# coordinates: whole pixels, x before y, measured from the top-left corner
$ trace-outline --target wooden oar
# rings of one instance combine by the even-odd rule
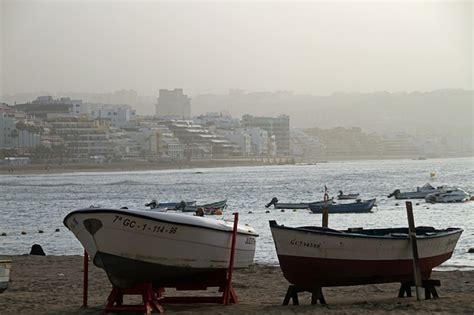
[[[410,201],[407,201],[406,204],[407,215],[409,228],[409,232],[410,244],[412,249],[413,259],[414,277],[416,289],[416,296],[418,301],[420,301],[420,293],[419,291],[422,286],[422,277],[419,264],[419,260],[417,244],[416,232],[413,213],[412,204]]]

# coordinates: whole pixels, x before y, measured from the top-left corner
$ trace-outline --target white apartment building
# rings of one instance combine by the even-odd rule
[[[39,146],[41,143],[41,135],[33,131],[24,129],[18,129],[17,124],[20,120],[17,119],[17,116],[23,116],[25,115],[20,115],[11,107],[1,104],[0,105],[0,148],[14,148],[18,149],[25,148],[33,148]]]
[[[235,118],[234,120],[230,114],[223,112],[219,113],[215,112],[208,112],[208,113],[194,117],[193,120],[197,124],[205,126],[212,125],[220,129],[231,129],[240,128],[240,120]]]
[[[268,133],[266,130],[259,128],[256,127],[252,128],[244,128],[245,132],[251,136],[252,151],[255,156],[272,156],[276,155],[276,143],[274,143],[274,138],[269,137]]]
[[[252,155],[252,140],[250,135],[245,131],[241,129],[233,130],[219,130],[218,128],[217,132],[222,135],[231,142],[236,144],[240,146],[242,156],[248,156]]]
[[[79,106],[78,108],[74,107],[76,112],[80,114],[85,114],[89,115],[93,119],[101,119],[110,121],[110,126],[114,127],[121,128],[128,124],[131,121],[135,119],[136,115],[136,111],[128,105],[95,104],[86,103]]]

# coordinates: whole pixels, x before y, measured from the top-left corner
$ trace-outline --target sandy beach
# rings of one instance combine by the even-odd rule
[[[416,297],[408,298],[397,298],[399,283],[346,287],[324,288],[323,291],[328,305],[310,305],[310,294],[300,293],[300,306],[281,306],[288,284],[283,277],[279,267],[264,265],[255,265],[247,269],[235,271],[233,284],[239,299],[239,304],[227,306],[210,304],[182,305],[165,305],[166,313],[189,314],[199,313],[215,314],[320,314],[328,312],[338,314],[379,314],[387,311],[403,314],[425,313],[448,314],[474,314],[474,271],[454,271],[434,272],[432,278],[441,280],[441,287],[437,288],[441,299],[416,301]],[[90,263],[89,288],[89,307],[81,310],[82,298],[83,257],[79,256],[34,256],[24,255],[4,257],[12,260],[11,280],[9,288],[0,295],[0,314],[100,314],[110,291],[111,286],[103,270],[97,268]],[[196,292],[177,292],[170,289],[165,294],[169,296],[196,294]],[[217,288],[211,288],[204,294],[211,295],[217,292]],[[199,290],[199,294],[205,293]]]

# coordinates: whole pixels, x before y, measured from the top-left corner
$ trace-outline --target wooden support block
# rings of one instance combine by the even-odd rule
[[[303,292],[308,292],[312,294],[311,299],[311,303],[312,305],[317,304],[318,300],[322,305],[326,304],[326,302],[323,295],[321,287],[317,287],[309,289],[310,288],[300,288],[294,285],[289,285],[282,305],[288,305],[291,298],[293,302],[293,305],[299,305],[298,293]]]
[[[401,283],[398,296],[399,298],[403,298],[405,295],[405,293],[407,297],[412,297],[411,291],[411,287],[409,283],[405,282],[403,283]]]
[[[435,299],[439,298],[439,296],[436,289],[436,286],[440,286],[441,284],[439,280],[432,279],[422,280],[422,286],[425,290],[425,300],[431,299],[432,296]],[[399,290],[399,294],[398,297],[402,298],[406,295],[407,297],[411,297],[411,287],[415,285],[413,281],[410,281],[406,282],[402,282]]]
[[[318,288],[313,288],[312,293],[311,305],[312,304],[317,304],[317,303],[319,299],[320,304],[325,305],[326,303],[325,299],[322,292],[322,288],[320,287],[316,287]]]
[[[287,290],[287,293],[286,294],[282,305],[284,306],[289,304],[289,301],[292,296],[292,285],[290,285]]]

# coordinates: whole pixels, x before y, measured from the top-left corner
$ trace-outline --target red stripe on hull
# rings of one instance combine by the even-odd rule
[[[401,282],[413,279],[413,260],[353,260],[331,259],[303,257],[278,255],[281,268],[286,279],[292,284],[302,287],[307,287],[311,288],[316,287],[356,285],[376,283]],[[429,279],[432,269],[450,258],[453,252],[442,255],[420,259],[420,267],[423,279]]]

